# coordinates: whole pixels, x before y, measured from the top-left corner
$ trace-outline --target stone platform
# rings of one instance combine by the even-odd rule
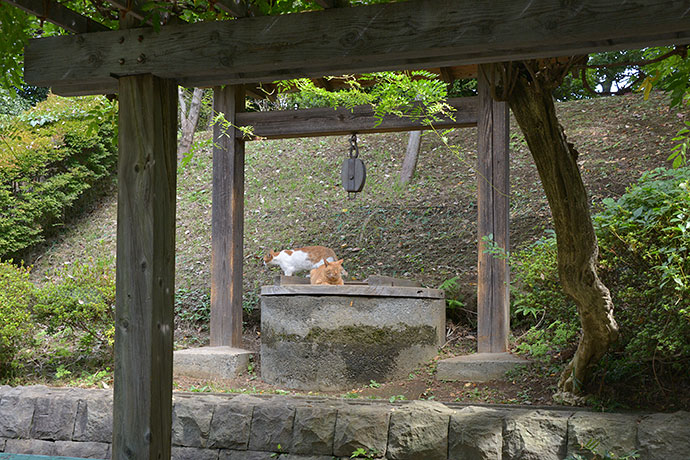
[[[233,379],[241,372],[247,370],[250,356],[254,353],[242,349],[223,346],[219,347],[205,347],[175,351],[173,361],[173,372],[174,376],[181,376],[204,379]]]
[[[476,382],[481,382],[503,378],[506,372],[520,365],[529,364],[528,360],[506,352],[507,353],[478,353],[469,355],[459,356],[439,361],[437,369],[437,379],[442,380],[454,380]]]

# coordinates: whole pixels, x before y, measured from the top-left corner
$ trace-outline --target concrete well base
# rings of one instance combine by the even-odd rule
[[[506,372],[520,365],[528,364],[529,360],[507,353],[479,353],[455,357],[439,361],[437,368],[437,379],[442,380],[453,380],[477,382],[481,382],[503,378]]]
[[[262,291],[261,330],[261,373],[263,381],[289,388],[320,391],[349,389],[375,381],[385,382],[406,376],[421,364],[436,356],[445,338],[445,303],[443,291],[418,287],[351,285],[340,286],[322,285],[292,285],[288,286],[263,286]]]
[[[242,349],[222,346],[220,347],[208,347],[180,350],[174,352],[173,369],[174,376],[182,376],[195,378],[214,379],[233,379],[241,372],[247,369],[250,356],[254,353]]]

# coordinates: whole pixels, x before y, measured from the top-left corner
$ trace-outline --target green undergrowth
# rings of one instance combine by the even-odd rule
[[[30,309],[34,301],[35,294],[33,285],[29,279],[29,270],[24,267],[0,262],[0,375],[8,371],[18,350],[27,348],[31,343],[30,338],[35,330]]]
[[[11,379],[16,377],[20,383],[26,378],[42,380],[46,378],[70,381],[93,380],[91,373],[97,375],[101,369],[111,365],[114,332],[115,279],[112,259],[101,258],[70,263],[60,267],[51,273],[49,282],[37,285],[29,277],[30,269],[7,262],[0,262],[0,355],[0,378]]]
[[[661,168],[646,173],[618,200],[604,199],[599,213],[593,216],[600,247],[600,274],[604,283],[610,288],[614,306],[614,316],[620,328],[620,338],[603,358],[597,370],[597,382],[605,381],[609,383],[636,381],[661,386],[685,379],[690,375],[690,168],[670,169]],[[513,287],[513,315],[515,325],[532,326],[517,345],[517,349],[539,360],[556,361],[571,355],[580,327],[574,303],[562,293],[558,279],[556,260],[556,239],[552,232],[516,255],[512,264],[515,281]]]

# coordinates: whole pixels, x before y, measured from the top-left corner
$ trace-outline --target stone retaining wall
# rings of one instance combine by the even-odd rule
[[[690,459],[690,413],[658,414],[625,414],[595,413],[573,409],[550,409],[474,406],[421,401],[393,403],[375,401],[273,396],[191,394],[175,393],[174,398],[173,431],[173,459],[182,460],[325,460],[348,458],[358,448],[374,450],[387,459],[431,460],[462,459],[544,460],[561,459],[577,451],[580,443],[597,440],[601,449],[621,454],[637,449],[641,459]],[[0,387],[0,452],[23,453],[109,459],[112,427],[112,392],[104,390],[59,389],[38,387]]]

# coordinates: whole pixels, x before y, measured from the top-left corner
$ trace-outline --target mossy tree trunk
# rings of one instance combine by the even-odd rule
[[[564,291],[575,300],[582,327],[582,335],[575,355],[562,374],[558,386],[560,391],[573,394],[580,394],[591,375],[592,369],[618,335],[618,327],[613,316],[613,305],[609,291],[597,276],[598,245],[589,210],[589,201],[577,163],[578,151],[567,141],[564,131],[557,119],[552,92],[566,70],[562,64],[546,63],[542,62],[505,63],[503,75],[512,76],[504,79],[509,85],[505,97],[524,135],[537,167],[552,213],[557,238],[559,275]]]

